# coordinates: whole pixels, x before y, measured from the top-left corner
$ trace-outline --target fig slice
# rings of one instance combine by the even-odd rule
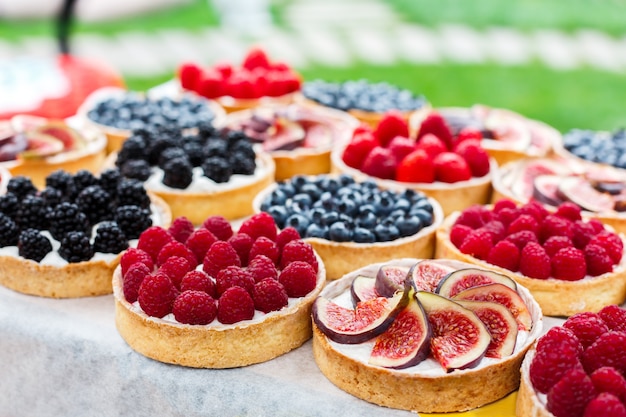
[[[539,202],[548,205],[557,206],[563,202],[559,195],[559,186],[562,180],[562,177],[555,175],[539,175],[533,179],[533,188],[532,197]]]
[[[430,340],[432,332],[426,315],[421,305],[414,296],[411,296],[407,305],[396,317],[394,321],[385,332],[378,336],[371,353],[369,364],[394,369],[404,369],[418,364],[426,358],[430,351]]]
[[[375,278],[359,275],[352,282],[350,290],[352,298],[353,304],[355,306],[360,302],[370,300],[377,297],[381,296],[375,288]]]
[[[450,298],[462,291],[466,289],[478,286],[496,283],[500,283],[516,291],[517,286],[514,280],[505,275],[496,272],[478,268],[466,268],[451,272],[441,280],[435,292],[442,296]]]
[[[397,291],[404,290],[410,268],[394,265],[382,265],[378,271],[375,280],[375,289],[382,297],[392,297]]]
[[[313,320],[317,326],[329,339],[342,344],[359,344],[371,339],[383,333],[407,304],[409,300],[409,286],[403,292],[397,292],[392,298],[380,297],[358,303],[355,309],[349,309],[321,296],[316,299],[312,308]]]
[[[514,182],[511,192],[515,195],[526,199],[531,197],[533,192],[534,179],[540,175],[551,175],[564,176],[571,175],[571,171],[561,163],[547,159],[530,160],[520,172],[520,178]]]
[[[23,159],[39,159],[57,154],[63,150],[63,142],[50,135],[36,132],[29,132],[27,133],[23,133],[26,137],[28,144],[27,148],[18,155]]]
[[[430,341],[430,348],[433,356],[447,372],[459,369],[471,368],[479,364],[486,352],[491,342],[491,336],[486,326],[474,312],[447,298],[436,294],[419,290],[416,294],[417,299],[421,304],[425,311],[432,330],[432,335]]]
[[[411,267],[409,274],[409,280],[415,291],[423,291],[434,292],[442,279],[447,275],[455,270],[454,267],[440,263],[435,260],[422,260]]]
[[[85,141],[83,137],[79,132],[62,122],[58,122],[50,121],[44,125],[37,127],[35,131],[41,133],[54,137],[62,142],[65,150],[75,150],[84,148],[85,144]]]
[[[614,210],[615,202],[613,196],[597,191],[590,182],[583,178],[577,177],[568,177],[562,179],[558,191],[562,197],[578,205],[584,210],[591,212],[604,212]]]
[[[453,300],[484,301],[494,302],[502,305],[511,311],[517,322],[519,330],[530,330],[532,327],[532,319],[529,310],[520,296],[516,291],[500,283],[495,283],[471,288],[461,291],[452,298]]]
[[[474,312],[478,317],[487,327],[492,338],[485,355],[486,357],[495,358],[502,358],[510,356],[514,351],[517,339],[518,331],[518,326],[514,316],[507,308],[500,304],[492,302],[474,301],[457,301],[458,304]]]

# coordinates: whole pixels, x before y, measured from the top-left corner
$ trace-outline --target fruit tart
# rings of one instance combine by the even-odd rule
[[[10,178],[5,195],[0,196],[0,284],[21,293],[56,298],[70,298],[108,294],[112,292],[111,277],[121,255],[144,230],[152,225],[167,225],[170,221],[169,209],[163,201],[147,193],[139,181],[122,178],[117,170],[106,170],[98,178],[84,169],[74,174],[60,170],[52,173],[47,177],[45,188],[38,190],[27,177],[19,176]]]
[[[200,225],[210,215],[220,215],[230,220],[246,217],[253,213],[252,203],[256,195],[274,181],[275,165],[272,158],[267,152],[257,152],[250,138],[241,131],[214,128],[211,124],[202,124],[195,129],[197,133],[183,132],[179,129],[162,127],[137,129],[124,143],[119,153],[112,153],[107,161],[108,165],[116,164],[123,176],[142,181],[147,190],[162,198],[169,205],[173,217],[187,216],[195,225]]]
[[[331,153],[332,172],[346,173],[356,178],[373,178],[382,188],[409,188],[421,191],[438,201],[443,208],[445,215],[473,204],[485,204],[490,200],[492,171],[496,167],[478,140],[459,136],[453,136],[444,119],[434,112],[424,120],[417,136],[411,134],[408,123],[398,111],[388,111],[375,128],[363,124],[355,130],[350,141],[336,146]]]
[[[82,169],[93,170],[99,170],[105,159],[106,138],[100,133],[93,129],[83,128],[78,125],[77,120],[53,120],[33,116],[19,115],[0,123],[0,165],[8,170],[15,176],[28,176],[36,186],[40,188],[44,187],[46,176],[59,169],[74,173]]]
[[[562,140],[555,143],[555,151],[557,155],[566,158],[572,158],[580,162],[593,165],[598,164],[612,166],[619,169],[626,169],[626,131],[623,127],[612,131],[599,131],[584,129],[573,129],[563,134]]]
[[[223,216],[210,216],[198,229],[185,217],[176,218],[169,228],[151,227],[141,234],[136,247],[125,252],[113,276],[116,324],[119,332],[132,349],[157,361],[198,368],[232,368],[267,361],[298,347],[311,337],[311,305],[325,283],[325,266],[310,245],[293,235],[278,231],[271,216],[261,213],[247,218],[236,232]]]
[[[313,305],[313,351],[316,362],[323,374],[338,387],[359,398],[383,406],[423,413],[467,411],[500,399],[518,388],[521,363],[526,352],[542,332],[542,317],[541,310],[528,291],[504,275],[453,260],[424,260],[405,258],[374,264],[358,269],[327,285]]]
[[[623,303],[626,298],[626,261],[623,256],[623,237],[596,219],[585,220],[581,216],[580,207],[568,202],[559,205],[554,211],[549,211],[539,203],[532,202],[517,206],[512,200],[503,199],[490,206],[475,206],[448,216],[437,231],[436,257],[456,259],[488,268],[508,276],[530,290],[546,316],[570,316],[576,313],[587,311],[597,312],[606,305]]]
[[[626,342],[626,310],[616,305],[610,305],[595,313],[587,312],[579,313],[567,319],[563,324],[551,328],[546,334],[539,338],[536,345],[527,355],[522,364],[520,388],[517,399],[516,415],[520,417],[567,417],[626,416],[626,381],[624,377],[626,370],[626,357],[624,353]]]
[[[295,176],[291,179],[273,184],[258,195],[254,202],[255,210],[270,213],[280,230],[294,229],[302,238],[313,246],[324,262],[328,280],[335,280],[356,269],[374,262],[381,262],[400,257],[412,257],[431,258],[434,254],[435,230],[443,222],[443,212],[438,202],[420,192],[409,189],[402,191],[382,190],[371,180],[358,182],[348,175]]]
[[[225,113],[223,108],[215,102],[190,94],[164,94],[147,92],[147,94],[116,88],[102,88],[91,94],[85,101],[78,111],[78,115],[85,124],[92,127],[105,134],[107,138],[107,154],[119,150],[124,142],[131,134],[135,130],[153,126],[175,127],[182,130],[192,128],[200,124],[212,124],[218,126],[222,123]]]
[[[253,108],[260,105],[287,104],[293,102],[294,94],[301,89],[301,76],[292,68],[284,62],[272,61],[263,48],[253,47],[247,51],[240,66],[229,62],[220,62],[206,68],[194,62],[188,62],[180,65],[177,72],[178,83],[183,91],[189,91],[201,96],[217,101],[228,112]]]
[[[308,175],[325,174],[330,172],[330,153],[334,144],[347,141],[358,124],[356,119],[344,113],[330,109],[300,104],[290,104],[288,105],[266,106],[235,112],[228,115],[225,122],[225,126],[231,129],[244,131],[255,143],[259,143],[263,151],[271,154],[276,166],[275,180],[284,180],[298,174]]]

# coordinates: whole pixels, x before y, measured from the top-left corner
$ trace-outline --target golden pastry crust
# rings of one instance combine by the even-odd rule
[[[286,105],[293,103],[297,93],[291,93],[276,97],[271,97],[267,96],[256,99],[238,99],[228,96],[224,96],[216,98],[215,101],[220,104],[227,113],[231,113],[263,106]]]
[[[324,264],[320,261],[316,288],[306,296],[300,299],[294,304],[276,312],[272,312],[259,321],[246,321],[230,325],[222,325],[216,322],[205,326],[180,324],[148,316],[125,300],[120,268],[113,273],[113,284],[115,303],[115,320],[118,331],[131,348],[147,357],[162,362],[197,368],[228,368],[239,367],[267,361],[295,349],[311,338],[311,310],[313,302],[323,288],[325,281]]]
[[[530,380],[529,368],[535,353],[535,348],[529,350],[521,366],[521,380],[516,405],[516,416],[521,417],[554,417],[554,415],[548,411],[545,405],[541,403],[534,388]]]

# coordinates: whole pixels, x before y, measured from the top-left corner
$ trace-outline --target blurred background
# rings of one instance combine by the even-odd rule
[[[172,79],[178,66],[186,60],[208,65],[223,60],[238,62],[251,45],[264,46],[271,58],[283,60],[300,72],[305,81],[319,78],[330,81],[355,80],[386,81],[424,95],[435,107],[468,106],[478,103],[510,109],[552,125],[563,132],[573,128],[608,130],[626,127],[626,0],[438,0],[79,0],[76,5],[76,19],[71,38],[72,51],[77,56],[94,57],[120,70],[130,90],[145,90]],[[55,39],[55,17],[62,0],[0,0],[0,64],[24,56],[54,56],[58,51]]]

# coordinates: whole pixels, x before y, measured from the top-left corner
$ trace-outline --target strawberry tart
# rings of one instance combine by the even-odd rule
[[[125,252],[113,276],[116,326],[119,332],[132,349],[157,361],[198,368],[232,368],[267,361],[298,347],[311,337],[311,305],[325,283],[324,265],[309,244],[288,232],[278,232],[272,217],[264,213],[245,219],[236,233],[228,221],[220,216],[208,217],[200,228],[195,228],[189,220],[183,217],[175,219],[169,228],[151,227],[141,234],[136,247]]]
[[[569,316],[579,312],[592,311],[597,312],[606,305],[623,303],[626,298],[626,261],[623,256],[623,237],[596,219],[586,220],[582,218],[580,207],[568,202],[561,204],[553,211],[549,211],[536,201],[517,206],[513,201],[504,199],[497,202],[492,206],[473,206],[461,212],[454,213],[447,218],[437,232],[436,257],[457,259],[507,275],[530,290],[546,316]]]
[[[398,111],[391,111],[386,113],[379,123],[373,128],[367,125],[362,125],[355,130],[351,140],[335,147],[331,154],[332,172],[346,173],[356,178],[372,178],[383,188],[409,188],[421,191],[438,201],[443,208],[445,215],[473,204],[485,204],[490,200],[492,171],[496,167],[477,139],[453,135],[445,120],[437,113],[431,113],[422,123],[417,135],[411,134],[408,123]]]
[[[542,332],[542,312],[528,291],[504,275],[453,260],[424,260],[405,258],[371,265],[358,269],[327,285],[313,305],[313,351],[315,360],[322,373],[333,383],[350,394],[378,405],[422,413],[467,411],[500,399],[519,388],[520,366],[525,354]]]
[[[614,304],[603,308],[597,313],[585,312],[576,314],[569,318],[561,325],[552,328],[538,340],[537,344],[527,355],[522,364],[520,389],[517,399],[516,415],[520,417],[589,417],[606,416],[617,417],[626,416],[626,356],[623,349],[626,344],[626,310]]]
[[[11,178],[7,185],[7,192],[0,197],[0,284],[21,293],[56,298],[70,298],[108,294],[112,292],[111,277],[120,259],[121,255],[144,230],[152,225],[169,224],[170,218],[169,208],[158,198],[147,194],[142,184],[138,181],[122,179],[117,170],[104,171],[98,179],[88,171],[82,170],[74,174],[59,170],[52,173],[46,178],[46,187],[38,191],[28,177],[19,176]]]

